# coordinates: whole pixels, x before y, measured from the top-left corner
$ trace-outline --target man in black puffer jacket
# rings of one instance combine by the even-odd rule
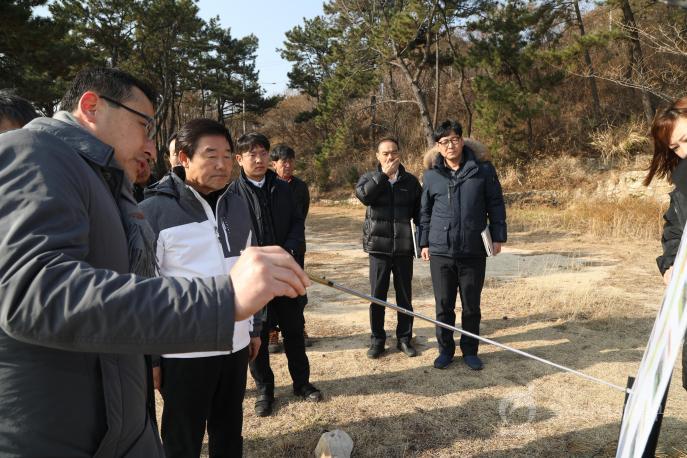
[[[400,162],[399,147],[396,138],[384,137],[378,144],[376,156],[379,162],[376,171],[365,173],[359,180],[356,187],[356,196],[367,208],[363,231],[363,249],[369,254],[371,295],[379,299],[386,300],[389,286],[390,275],[393,271],[397,305],[412,311],[412,291],[413,259],[416,249],[410,222],[411,218],[417,224],[419,219],[421,188],[417,178],[406,171]],[[383,306],[370,304],[371,345],[366,355],[370,358],[377,358],[384,352],[386,335],[384,328],[385,311]],[[398,312],[396,330],[397,348],[410,357],[416,356],[416,351],[411,344],[413,317]]]
[[[436,157],[432,168],[425,172],[423,182],[420,243],[423,260],[429,260],[436,305],[436,320],[455,326],[455,303],[458,289],[460,293],[462,310],[461,323],[464,330],[478,335],[481,320],[480,299],[485,276],[486,252],[481,233],[488,226],[493,244],[493,253],[498,254],[502,243],[506,242],[506,213],[501,187],[494,168],[490,162],[478,160],[472,150],[464,146],[461,125],[454,121],[445,121],[435,130],[434,139],[440,153]],[[452,331],[437,327],[436,331],[440,354],[433,366],[442,370],[452,362],[455,351],[455,344]],[[482,363],[477,354],[479,340],[461,335],[460,346],[466,363],[472,370],[482,370]]]

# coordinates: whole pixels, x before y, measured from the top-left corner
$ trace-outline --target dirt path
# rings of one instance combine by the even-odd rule
[[[250,376],[245,406],[244,432],[246,456],[310,456],[322,431],[340,428],[348,432],[355,442],[354,456],[613,456],[617,437],[624,394],[487,345],[480,346],[486,369],[480,372],[470,371],[459,358],[444,372],[431,367],[437,352],[433,326],[416,319],[415,339],[420,356],[410,359],[395,350],[395,314],[387,312],[388,353],[378,361],[365,358],[369,335],[367,303],[318,285],[311,288],[306,312],[307,330],[317,341],[308,351],[313,383],[325,393],[325,401],[317,405],[300,402],[292,395],[284,354],[273,355],[277,386],[278,407],[275,415],[264,419],[253,416],[254,386]],[[552,232],[513,232],[504,253],[488,262],[487,280],[483,296],[482,334],[573,368],[624,386],[628,375],[635,375],[663,291],[653,260],[659,251],[659,243],[604,241]],[[367,258],[359,245],[363,208],[314,206],[307,224],[308,253],[305,266],[311,271],[364,292],[369,291]],[[670,456],[684,454],[687,425],[687,397],[678,375],[674,375],[659,451]],[[428,264],[415,261],[414,307],[429,316],[435,315]]]

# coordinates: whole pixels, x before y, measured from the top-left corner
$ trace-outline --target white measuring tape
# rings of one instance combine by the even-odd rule
[[[476,339],[485,343],[493,345],[503,349],[540,362],[577,376],[612,388],[627,393],[631,393],[631,389],[624,387],[559,364],[524,351],[513,348],[488,338],[483,337],[469,332],[457,327],[449,325],[419,313],[407,310],[395,304],[381,300],[369,295],[364,294],[336,283],[323,277],[317,277],[307,272],[308,277],[315,282],[370,301],[376,304],[390,308],[402,313],[430,322],[438,326]]]

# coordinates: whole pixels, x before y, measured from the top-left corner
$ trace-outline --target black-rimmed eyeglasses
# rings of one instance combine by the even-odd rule
[[[459,136],[455,136],[453,137],[445,138],[437,142],[440,146],[446,147],[450,144],[449,143],[455,146],[459,145],[463,137]]]
[[[101,98],[115,105],[124,109],[145,119],[146,120],[145,129],[146,133],[146,137],[150,140],[155,138],[157,128],[156,123],[154,118],[147,115],[131,108],[110,97],[104,95],[100,95]]]

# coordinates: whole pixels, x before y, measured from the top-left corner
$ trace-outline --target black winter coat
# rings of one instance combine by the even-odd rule
[[[365,252],[370,253],[396,256],[400,255],[414,256],[413,237],[410,225],[411,217],[417,226],[419,222],[420,201],[422,191],[419,182],[416,177],[406,171],[402,165],[399,166],[398,179],[392,186],[387,175],[381,171],[381,165],[377,165],[377,171],[365,173],[359,180],[356,186],[356,196],[367,207],[363,230],[363,247]]]
[[[687,161],[681,160],[672,175],[672,179],[676,187],[670,194],[670,205],[663,217],[665,221],[662,237],[662,243],[663,251],[662,255],[657,258],[657,263],[661,274],[664,274],[674,263],[687,219]],[[682,362],[683,372],[682,370],[683,388],[687,389],[687,340],[683,341]]]
[[[674,190],[670,194],[670,205],[663,217],[665,222],[661,240],[663,249],[663,254],[657,258],[657,265],[662,275],[674,264],[680,242],[687,219],[687,161],[683,160],[679,162],[672,175],[672,180],[676,186]]]
[[[305,247],[304,218],[298,209],[291,190],[288,183],[278,178],[275,172],[268,170],[265,176],[265,182],[262,189],[267,193],[269,201],[271,221],[276,244],[280,246],[296,257],[303,254]],[[253,225],[264,224],[264,219],[257,221],[251,205],[252,196],[247,194],[253,185],[248,180],[242,170],[239,178],[229,185],[231,191],[239,194],[247,201],[253,220]],[[263,245],[262,241],[258,239],[258,245]]]
[[[297,208],[301,213],[304,219],[308,217],[307,216],[309,211],[310,197],[308,186],[305,182],[297,177],[293,176],[288,183],[292,191]]]
[[[494,166],[489,161],[477,161],[474,154],[468,147],[463,147],[462,165],[454,177],[440,154],[436,156],[433,167],[424,173],[421,212],[421,224],[420,247],[429,247],[430,255],[454,257],[478,257],[487,256],[480,233],[489,225],[492,241],[504,243],[507,239],[506,214],[502,191]]]
[[[304,220],[306,219],[309,211],[310,197],[308,186],[304,181],[294,176],[293,175],[288,184],[292,192],[296,207],[296,208],[301,214]],[[300,251],[299,249],[299,256],[296,258],[303,267],[303,259],[306,249],[305,239]]]

